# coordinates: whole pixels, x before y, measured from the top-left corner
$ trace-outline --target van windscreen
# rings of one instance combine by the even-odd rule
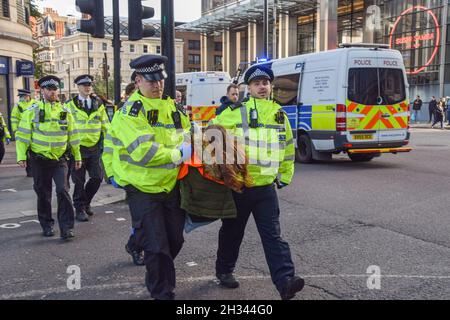
[[[348,99],[353,102],[366,105],[392,105],[404,101],[406,97],[406,93],[403,73],[401,69],[377,68],[352,68],[349,70],[348,93]]]

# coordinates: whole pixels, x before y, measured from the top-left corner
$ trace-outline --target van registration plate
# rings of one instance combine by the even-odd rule
[[[371,134],[355,134],[353,135],[352,136],[353,140],[371,140],[373,139],[373,135]]]

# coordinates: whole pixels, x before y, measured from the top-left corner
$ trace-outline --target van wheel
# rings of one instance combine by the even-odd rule
[[[312,147],[310,138],[306,135],[300,135],[297,141],[296,158],[297,162],[304,163],[312,163],[313,160],[312,155]]]
[[[348,154],[349,158],[354,162],[367,162],[371,161],[374,157],[373,155],[365,154]]]

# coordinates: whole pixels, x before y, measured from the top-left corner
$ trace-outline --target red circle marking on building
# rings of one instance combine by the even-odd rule
[[[412,71],[407,71],[407,74],[411,74],[414,75],[419,73],[425,70],[432,62],[436,56],[439,49],[440,35],[440,30],[438,20],[435,14],[430,9],[423,6],[415,6],[408,9],[401,13],[401,14],[396,21],[391,31],[390,36],[390,48],[393,49],[393,44],[394,34],[398,24],[405,15],[415,10],[420,11],[425,11],[431,16],[434,21],[436,30],[436,37],[435,48],[430,58],[424,66],[419,69]]]

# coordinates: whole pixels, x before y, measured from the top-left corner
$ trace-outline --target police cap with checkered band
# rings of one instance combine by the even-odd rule
[[[254,65],[247,70],[244,77],[244,83],[248,85],[252,81],[258,79],[266,79],[270,81],[271,82],[273,81],[274,77],[273,71],[269,68],[264,66],[258,65]]]
[[[166,65],[168,58],[164,56],[158,55],[144,55],[135,59],[130,62],[130,67],[135,70],[136,74],[142,75],[146,80],[151,81],[159,81],[167,78]]]

